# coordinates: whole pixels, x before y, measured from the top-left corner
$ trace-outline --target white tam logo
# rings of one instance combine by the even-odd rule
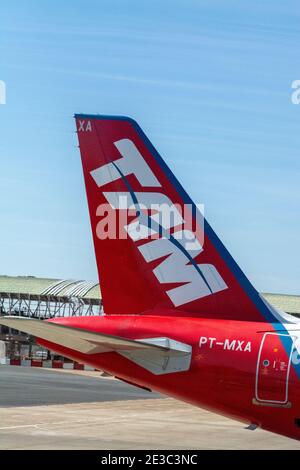
[[[138,245],[137,249],[147,263],[157,260],[163,259],[153,270],[154,275],[160,284],[182,284],[165,291],[175,307],[198,299],[209,296],[228,287],[213,264],[199,264],[194,260],[203,250],[203,245],[193,231],[186,227],[186,221],[174,203],[162,192],[151,191],[135,192],[127,180],[127,176],[134,174],[142,187],[153,188],[161,188],[159,181],[133,142],[127,138],[114,142],[122,158],[120,158],[91,171],[91,175],[99,188],[122,178],[128,190],[124,192],[104,192],[103,195],[114,210],[133,209],[136,217],[133,221],[124,227],[129,237],[136,243],[145,242]],[[197,217],[197,223],[203,221],[203,216]],[[168,215],[172,213],[172,220]]]

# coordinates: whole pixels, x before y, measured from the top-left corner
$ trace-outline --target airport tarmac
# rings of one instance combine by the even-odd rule
[[[13,407],[26,406],[47,405],[89,402],[107,402],[126,399],[127,400],[142,398],[153,398],[153,394],[120,381],[115,380],[111,378],[103,378],[100,382],[101,372],[95,372],[67,371],[55,369],[46,369],[15,366],[0,366],[0,407]]]
[[[97,372],[58,371],[18,367],[0,366],[0,449],[174,449],[300,449],[299,442],[257,429],[253,431],[244,429],[243,424],[233,421],[169,398],[146,392],[110,378],[103,377]]]

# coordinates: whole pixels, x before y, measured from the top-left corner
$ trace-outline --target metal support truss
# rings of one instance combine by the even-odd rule
[[[57,317],[89,316],[94,315],[101,315],[102,303],[100,299],[90,299],[78,297],[57,296],[49,295],[37,295],[0,292],[0,315],[19,315],[32,318],[45,319]]]

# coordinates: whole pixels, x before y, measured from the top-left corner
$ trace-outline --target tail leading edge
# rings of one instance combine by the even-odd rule
[[[136,122],[126,117],[79,114],[75,116],[99,275],[105,314],[145,314],[150,313],[194,316],[223,319],[277,322],[275,315],[248,280],[190,198],[184,190]]]

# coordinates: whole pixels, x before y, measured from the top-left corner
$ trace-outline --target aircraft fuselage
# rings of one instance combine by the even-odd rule
[[[174,373],[166,371],[159,374],[153,373],[118,353],[108,352],[93,354],[84,354],[38,339],[39,343],[78,362],[83,362],[119,378],[142,387],[148,388],[249,424],[260,426],[264,429],[298,439],[300,438],[300,405],[299,358],[298,350],[299,332],[295,331],[288,333],[281,324],[275,327],[269,323],[206,319],[185,316],[109,315],[110,316],[55,319],[54,322],[73,327],[110,335],[120,336],[135,340],[140,339],[165,337],[191,346],[191,359],[188,370]],[[295,330],[298,325],[292,325]]]

